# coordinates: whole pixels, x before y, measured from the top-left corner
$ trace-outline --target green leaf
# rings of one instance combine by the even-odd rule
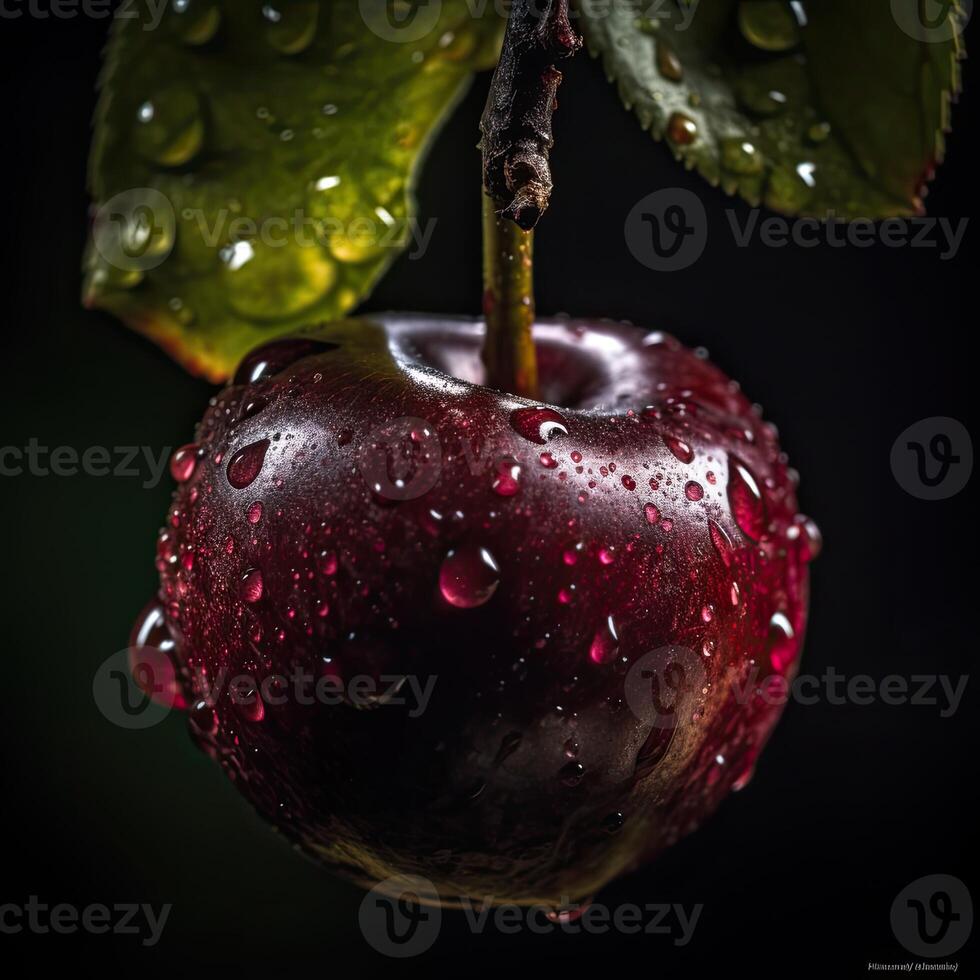
[[[657,139],[665,136],[676,157],[728,192],[786,214],[846,218],[918,214],[923,185],[942,157],[951,97],[958,91],[961,17],[954,4],[930,4],[919,0],[665,0],[638,6],[634,0],[578,0],[583,31],[593,54],[601,56],[610,79],[617,82],[622,98]],[[936,24],[926,20],[931,5],[943,16]]]
[[[412,194],[415,173],[438,124],[460,96],[473,71],[495,64],[503,21],[488,3],[485,17],[474,17],[466,0],[406,3],[401,0],[273,0],[145,0],[121,6],[110,41],[95,123],[90,182],[96,208],[86,259],[85,304],[111,311],[164,346],[188,368],[218,381],[228,376],[243,353],[260,342],[320,319],[336,319],[355,306],[418,231]]]

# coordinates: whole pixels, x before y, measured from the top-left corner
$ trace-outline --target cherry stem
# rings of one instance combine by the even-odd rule
[[[483,239],[484,285],[483,308],[486,325],[483,359],[489,384],[502,390],[536,399],[538,392],[537,362],[532,334],[535,312],[533,293],[533,231],[526,231],[499,213],[497,202],[483,195]]]
[[[568,0],[512,0],[503,46],[481,122],[484,196],[484,305],[486,338],[483,355],[489,385],[533,398],[537,393],[537,366],[532,334],[534,318],[532,249],[532,230],[547,207],[553,186],[548,155],[553,145],[552,120],[561,73],[553,66],[556,59],[574,54],[583,43],[569,21]]]

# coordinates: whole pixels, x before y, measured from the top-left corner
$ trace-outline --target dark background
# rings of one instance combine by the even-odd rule
[[[977,656],[975,613],[966,571],[977,555],[969,489],[949,501],[928,503],[906,494],[890,475],[889,450],[900,431],[921,417],[949,415],[970,426],[976,367],[967,350],[969,323],[975,322],[976,229],[970,226],[956,260],[941,261],[935,249],[735,248],[723,209],[748,210],[684,171],[622,109],[596,64],[583,55],[567,70],[554,163],[559,185],[538,237],[537,290],[540,311],[624,317],[703,346],[779,424],[784,446],[802,475],[801,502],[825,532],[826,550],[813,567],[812,617],[803,670],[858,674],[969,673]],[[291,974],[309,966],[379,975],[393,964],[367,947],[356,925],[361,893],[298,857],[254,815],[215,766],[192,747],[179,716],[145,732],[124,732],[103,719],[91,697],[92,674],[107,656],[125,646],[132,619],[155,588],[153,541],[169,500],[169,480],[147,491],[139,479],[0,477],[2,636],[0,901],[174,903],[161,943],[153,950],[114,936],[0,935],[1,960],[37,965],[59,957],[156,976],[169,971]],[[470,934],[458,916],[447,912],[440,941],[417,965],[464,971],[550,963],[562,973],[622,970],[628,955],[656,975],[865,975],[868,960],[907,961],[888,924],[896,892],[922,874],[949,873],[975,884],[966,866],[967,829],[976,826],[976,688],[970,686],[956,716],[942,720],[936,707],[790,705],[750,787],[728,800],[708,824],[644,871],[610,885],[602,901],[705,903],[691,945],[677,950],[666,937]],[[79,308],[79,267],[88,218],[84,174],[105,20],[39,20],[0,21],[0,72],[4,85],[1,444],[173,446],[186,442],[211,390],[108,316]],[[477,313],[480,291],[477,126],[488,79],[481,78],[432,152],[419,192],[421,218],[438,217],[436,236],[423,260],[398,262],[365,307]],[[709,244],[701,260],[683,272],[657,275],[634,261],[623,240],[623,219],[638,198],[667,185],[689,187],[702,197],[709,215]],[[976,162],[966,138],[975,116],[969,65],[947,156],[926,202],[930,213],[955,219],[976,214]],[[968,976],[975,939],[955,958]]]

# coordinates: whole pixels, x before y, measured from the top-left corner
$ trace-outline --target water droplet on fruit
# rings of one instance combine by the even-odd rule
[[[688,145],[694,142],[698,134],[698,128],[696,122],[685,114],[674,111],[668,119],[666,132],[669,140],[676,145]]]
[[[772,616],[770,620],[767,642],[767,647],[770,661],[774,670],[782,674],[791,664],[796,654],[795,632],[789,620],[784,613],[777,611]]]
[[[237,418],[239,422],[244,421],[257,415],[268,406],[268,400],[262,396],[244,398],[240,407]]]
[[[636,487],[636,483],[633,477],[629,475],[623,475],[621,478],[621,482],[625,489],[629,491],[634,491]]]
[[[796,46],[800,41],[800,29],[802,16],[802,5],[798,3],[794,5],[781,0],[741,0],[738,7],[738,22],[741,33],[750,43],[764,51],[775,52],[786,51]],[[800,14],[796,13],[795,8],[799,8]]]
[[[500,570],[493,556],[485,547],[465,546],[448,553],[441,566],[439,578],[440,592],[450,604],[459,608],[471,608],[483,605],[490,600],[499,585]]]
[[[311,45],[316,34],[319,12],[319,3],[303,0],[277,0],[277,3],[268,3],[263,6],[262,13],[267,23],[266,36],[271,46],[281,54],[292,55],[301,53]]]
[[[808,562],[818,557],[822,549],[823,540],[821,532],[813,520],[801,514],[794,516],[794,521],[787,530],[787,538],[792,542],[798,542],[799,555],[804,562]]]
[[[712,519],[708,518],[708,524],[710,537],[715,551],[726,565],[728,564],[731,554],[734,548],[734,544],[725,530]]]
[[[585,769],[584,765],[576,759],[565,764],[559,771],[559,777],[564,785],[570,787],[574,787],[580,784],[585,774]]]
[[[518,434],[531,441],[540,444],[545,444],[555,437],[568,434],[567,422],[563,416],[553,409],[542,407],[528,407],[514,410],[510,416],[510,423],[512,427]]]
[[[250,603],[258,602],[262,598],[264,590],[264,583],[262,574],[260,570],[256,568],[251,568],[243,574],[240,584],[240,594],[243,600]]]
[[[558,466],[558,462],[551,452],[542,452],[539,457],[540,464],[547,469],[553,469]]]
[[[264,439],[251,444],[236,452],[229,461],[227,468],[227,478],[232,487],[239,489],[243,489],[247,487],[256,479],[262,468],[266,454],[270,444],[270,439]]]
[[[619,642],[618,631],[613,616],[608,616],[593,636],[589,651],[590,659],[597,664],[606,664],[611,662],[615,657],[618,651]]]
[[[739,528],[753,541],[758,541],[763,535],[766,524],[765,505],[758,485],[751,471],[736,456],[731,456],[729,462],[728,499],[733,516]]]
[[[218,727],[218,718],[211,705],[205,700],[199,700],[191,707],[188,718],[192,731],[200,735],[209,736],[216,734]]]
[[[176,650],[176,641],[166,617],[164,606],[158,599],[154,599],[143,608],[132,629],[129,640],[129,670],[136,684],[147,697],[164,706],[184,710],[187,706],[177,679],[177,672],[174,657]]]
[[[243,685],[234,695],[236,705],[246,719],[252,722],[261,722],[265,716],[265,705],[258,687],[253,681],[249,681],[248,686]]]
[[[249,523],[255,525],[261,522],[263,515],[263,504],[259,501],[253,501],[246,510],[246,517]]]
[[[695,502],[701,500],[705,494],[703,488],[697,481],[689,481],[685,487],[685,496],[690,500]]]
[[[515,495],[520,489],[521,468],[517,460],[511,456],[506,456],[497,461],[496,470],[492,484],[493,491],[502,497],[509,497]]]
[[[266,344],[249,353],[240,363],[235,373],[232,384],[239,385],[258,383],[272,377],[306,357],[328,352],[338,349],[338,345],[333,343],[302,339],[287,339]]]
[[[170,472],[175,481],[182,483],[188,481],[192,476],[196,468],[198,457],[199,447],[195,444],[187,444],[176,450],[172,456],[169,464]]]
[[[666,446],[675,457],[682,462],[688,464],[692,462],[694,458],[694,452],[690,445],[675,436],[669,435],[664,435],[663,440]]]
[[[644,507],[644,514],[646,519],[649,524],[653,525],[657,524],[660,519],[660,510],[652,503],[647,503]]]
[[[137,111],[133,141],[139,154],[153,162],[164,166],[175,167],[185,165],[200,151],[204,137],[204,119],[199,96],[187,86],[177,85],[167,88],[140,104]]]
[[[611,835],[619,832],[624,824],[625,818],[623,813],[617,811],[606,816],[602,822],[602,829],[607,833]]]

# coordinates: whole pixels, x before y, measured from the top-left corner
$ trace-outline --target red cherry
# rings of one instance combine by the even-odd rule
[[[747,397],[713,365],[667,336],[605,322],[549,321],[535,326],[542,397],[535,403],[482,385],[480,323],[394,314],[320,329],[317,338],[277,342],[252,353],[206,414],[197,432],[194,481],[179,484],[158,560],[162,598],[194,735],[262,813],[312,856],[364,883],[383,873],[424,875],[446,900],[466,896],[521,901],[584,899],[617,875],[672,843],[708,815],[731,789],[743,786],[782,706],[768,694],[795,671],[805,626],[809,559],[820,549],[817,528],[797,512],[795,487],[771,427],[762,424]],[[241,692],[212,683],[238,674],[251,678]],[[648,693],[655,711],[636,710],[635,690]],[[297,671],[311,681],[297,694]]]

